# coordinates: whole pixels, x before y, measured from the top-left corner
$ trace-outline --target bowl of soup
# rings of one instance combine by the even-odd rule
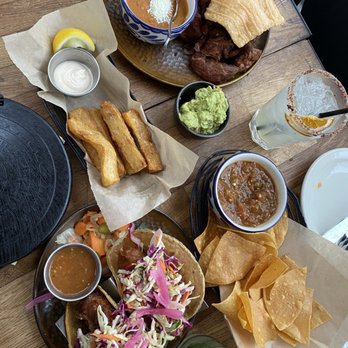
[[[46,262],[44,269],[44,281],[47,288],[53,295],[59,299],[67,302],[80,300],[86,297],[95,290],[100,280],[102,272],[102,268],[100,258],[93,249],[86,245],[78,243],[68,243],[57,248],[49,257]]]
[[[174,10],[175,0],[121,0],[121,14],[125,23],[132,34],[139,39],[147,43],[154,44],[164,44],[168,38],[169,32],[168,28],[171,16]],[[197,9],[197,0],[178,0],[178,13],[172,25],[171,36],[171,40],[179,36],[190,24],[194,19]]]
[[[218,217],[226,223],[234,228],[247,232],[259,232],[267,230],[276,224],[282,216],[286,208],[287,202],[287,187],[283,176],[275,164],[265,157],[255,153],[241,152],[233,155],[222,161],[213,176],[210,186],[209,199],[211,206]]]

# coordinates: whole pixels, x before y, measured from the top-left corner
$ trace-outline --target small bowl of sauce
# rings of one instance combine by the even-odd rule
[[[98,63],[91,53],[83,49],[77,48],[65,48],[55,53],[50,60],[48,66],[48,77],[54,87],[65,95],[77,97],[85,95],[93,91],[100,79],[100,69]]]
[[[47,288],[54,296],[64,301],[77,301],[87,296],[95,290],[100,280],[102,272],[102,268],[100,260],[98,256],[93,249],[85,245],[77,243],[68,243],[58,248],[51,254],[46,263],[44,269],[44,280]]]
[[[209,198],[212,207],[216,215],[229,225],[240,230],[247,232],[259,232],[267,230],[277,223],[283,215],[287,202],[287,189],[284,178],[279,170],[270,160],[263,156],[255,153],[242,152],[231,156],[222,162],[215,173],[211,182]]]

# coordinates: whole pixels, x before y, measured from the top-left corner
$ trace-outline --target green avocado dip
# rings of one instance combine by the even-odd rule
[[[209,87],[198,89],[195,93],[195,98],[190,101],[183,104],[180,108],[179,118],[187,127],[199,133],[206,134],[212,134],[220,127],[227,117],[226,112],[228,108],[228,103],[224,94],[221,88],[208,86]]]

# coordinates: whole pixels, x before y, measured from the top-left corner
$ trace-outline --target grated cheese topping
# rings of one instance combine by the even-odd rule
[[[169,23],[170,21],[172,9],[172,1],[170,0],[151,0],[150,2],[148,11],[150,15],[154,17],[156,21],[160,24],[165,22]]]

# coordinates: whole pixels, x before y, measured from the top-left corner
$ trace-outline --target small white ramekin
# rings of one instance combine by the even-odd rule
[[[211,180],[209,194],[209,202],[216,216],[234,228],[246,232],[254,233],[264,231],[275,225],[281,218],[286,208],[287,202],[287,187],[283,176],[275,164],[265,157],[256,153],[244,152],[239,152],[223,160],[217,169]],[[260,225],[253,227],[241,225],[230,219],[224,211],[218,199],[218,181],[224,169],[233,163],[238,161],[244,161],[255,162],[262,166],[268,173],[272,179],[276,189],[278,199],[278,203],[276,211],[267,221]]]

